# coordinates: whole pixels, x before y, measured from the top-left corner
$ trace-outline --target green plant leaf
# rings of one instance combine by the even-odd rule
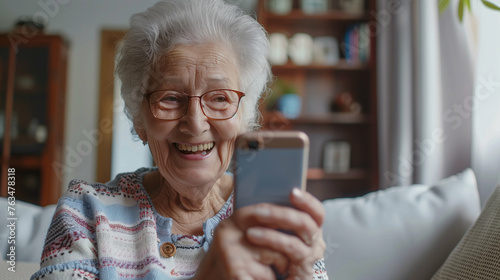
[[[450,4],[450,0],[439,0],[439,11],[441,14],[447,9]]]
[[[465,2],[469,11],[469,12],[473,12],[472,11],[470,0],[465,0]]]
[[[458,16],[461,23],[463,20],[464,13],[465,7],[472,13],[471,0],[459,0],[458,11]],[[451,1],[452,0],[438,0],[439,11],[441,15],[450,5]],[[484,6],[485,6],[493,10],[500,11],[500,7],[493,3],[487,0],[481,0]]]
[[[464,9],[464,1],[466,0],[460,0],[459,2],[458,11],[458,16],[461,23],[463,19]]]
[[[487,7],[494,10],[500,11],[500,7],[499,7],[496,5],[488,1],[484,0],[482,0],[482,3]]]

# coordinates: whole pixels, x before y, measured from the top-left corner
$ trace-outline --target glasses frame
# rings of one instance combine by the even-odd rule
[[[143,98],[148,101],[149,107],[151,112],[155,118],[160,120],[171,121],[178,120],[185,116],[189,108],[189,105],[191,98],[199,98],[199,103],[202,113],[206,117],[210,120],[226,120],[230,119],[236,115],[239,109],[241,98],[245,96],[245,93],[236,90],[228,89],[217,89],[206,92],[198,96],[191,96],[183,92],[172,90],[165,90],[164,89],[160,90],[150,91],[143,94]],[[202,97],[206,94],[210,93],[216,91],[231,91],[237,93],[238,97],[238,105],[236,110],[234,114],[229,117],[221,119],[217,118],[212,118],[207,116],[203,108],[202,101]],[[154,112],[153,107],[154,103],[151,103],[150,100],[151,95],[157,92],[162,92],[165,91],[174,91],[182,94],[188,97],[188,101],[184,111],[180,117],[172,119],[165,119],[157,117]]]

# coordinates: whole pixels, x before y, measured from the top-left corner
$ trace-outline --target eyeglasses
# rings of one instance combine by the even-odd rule
[[[190,96],[185,93],[168,90],[159,90],[145,93],[144,97],[149,103],[152,114],[158,119],[165,120],[176,120],[182,118],[187,112],[190,98],[199,98],[202,111],[207,118],[214,120],[226,120],[232,118],[238,111],[240,100],[245,94],[242,92],[226,89],[217,89],[205,93],[199,96]]]

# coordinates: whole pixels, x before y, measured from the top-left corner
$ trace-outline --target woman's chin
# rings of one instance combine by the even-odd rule
[[[188,185],[197,186],[209,184],[214,184],[217,179],[221,176],[219,168],[215,169],[214,170],[215,164],[211,164],[192,166],[194,165],[188,166],[178,164],[173,170],[175,172],[169,173],[173,175],[173,181],[179,182],[183,185]]]

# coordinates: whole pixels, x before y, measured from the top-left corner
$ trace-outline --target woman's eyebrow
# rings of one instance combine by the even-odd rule
[[[223,87],[227,87],[232,85],[232,81],[227,77],[223,75],[213,75],[215,76],[208,77],[203,80],[203,84],[210,86]],[[159,80],[155,81],[157,87],[170,86],[184,86],[185,81],[182,77],[178,76],[162,76]]]
[[[221,76],[215,76],[213,77],[208,77],[206,80],[207,83],[214,84],[222,84],[227,85],[231,84],[231,80],[227,77]]]
[[[157,76],[152,78],[156,78],[157,79],[153,81],[155,82],[157,86],[172,85],[172,84],[175,85],[182,84],[183,80],[182,78],[173,76]]]

